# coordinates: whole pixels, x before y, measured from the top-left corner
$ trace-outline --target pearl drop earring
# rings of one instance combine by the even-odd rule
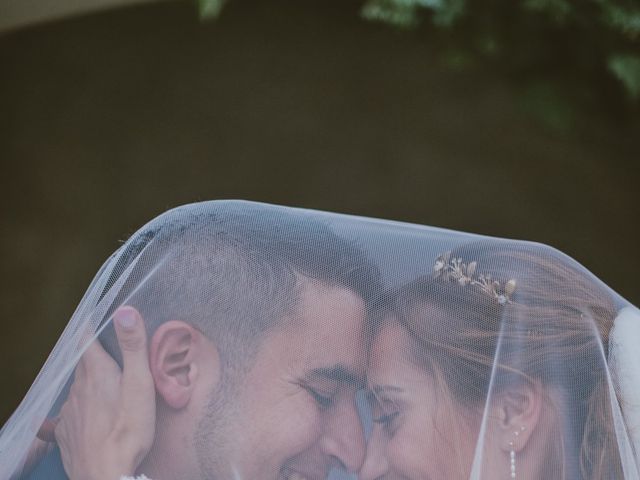
[[[515,480],[516,476],[516,455],[515,451],[514,442],[510,440],[509,444],[510,450],[509,454],[510,458],[510,478]],[[517,438],[521,432],[525,430],[525,426],[521,426],[519,431],[514,431],[514,436]]]

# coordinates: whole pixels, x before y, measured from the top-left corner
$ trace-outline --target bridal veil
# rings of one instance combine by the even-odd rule
[[[241,201],[214,201],[187,205],[166,212],[142,227],[102,265],[27,395],[0,432],[0,479],[30,478],[24,464],[42,422],[57,416],[73,383],[75,368],[90,343],[98,342],[117,362],[121,361],[112,324],[114,312],[126,305],[135,307],[144,319],[149,339],[165,334],[167,322],[183,322],[212,343],[221,367],[192,422],[177,414],[182,406],[156,376],[159,403],[156,433],[185,422],[179,448],[162,450],[175,466],[184,460],[166,454],[184,447],[193,449],[193,461],[183,478],[227,478],[289,480],[303,478],[413,478],[427,478],[640,480],[640,312],[573,259],[552,248],[535,243],[494,238],[410,224]],[[411,471],[403,454],[402,437],[410,432],[424,464]],[[175,378],[192,379],[188,365]],[[355,395],[340,397],[345,381]],[[180,352],[167,359],[181,365]],[[275,373],[287,360],[291,362],[281,375]],[[48,478],[65,478],[52,472]]]

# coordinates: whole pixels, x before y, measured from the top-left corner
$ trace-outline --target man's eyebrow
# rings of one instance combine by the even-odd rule
[[[345,384],[360,386],[364,385],[364,378],[360,375],[347,367],[343,365],[336,365],[331,367],[317,368],[310,371],[306,376],[311,379],[318,378],[334,381]]]

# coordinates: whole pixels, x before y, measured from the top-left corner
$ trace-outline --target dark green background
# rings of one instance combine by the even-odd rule
[[[218,21],[201,24],[192,5],[171,3],[127,9],[38,26],[0,36],[0,124],[2,260],[0,264],[1,363],[0,419],[6,419],[25,393],[98,267],[123,239],[161,211],[183,203],[206,199],[241,198],[408,221],[494,235],[542,241],[573,255],[627,299],[640,304],[639,214],[637,188],[640,177],[640,121],[601,111],[581,112],[571,130],[551,130],[528,113],[514,82],[481,64],[461,71],[439,61],[442,44],[434,41],[428,28],[408,33],[361,20],[358,1],[232,1]]]

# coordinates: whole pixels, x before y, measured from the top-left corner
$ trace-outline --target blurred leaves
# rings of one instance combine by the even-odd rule
[[[640,33],[640,6],[636,1],[635,5],[624,6],[610,0],[596,0],[602,9],[604,21],[613,29],[618,31],[627,36],[633,40],[637,40]]]
[[[572,11],[571,4],[565,0],[523,0],[523,6],[525,10],[529,10],[533,12],[541,12],[557,23],[563,23]]]
[[[451,26],[464,12],[465,0],[370,0],[362,7],[362,13],[363,17],[369,20],[373,20],[382,21],[403,28],[409,28],[418,26],[420,19],[419,13],[420,9],[426,9],[431,11],[433,16],[432,21],[435,25],[444,27]]]
[[[637,99],[640,95],[640,56],[634,55],[611,55],[608,66],[611,71],[624,85],[632,98]]]
[[[566,0],[412,0],[363,0],[361,15],[367,20],[385,23],[404,30],[424,30],[432,41],[440,47],[442,63],[456,70],[469,69],[484,61],[500,74],[522,87],[523,106],[554,129],[567,130],[573,110],[598,108],[619,113],[638,112],[640,93],[640,0],[585,0],[581,2]],[[198,0],[202,18],[211,18],[219,14],[227,0]],[[541,77],[547,87],[541,87]]]
[[[417,10],[420,3],[416,0],[377,0],[368,2],[362,9],[362,15],[366,20],[382,21],[401,28],[410,28],[418,26],[418,22]]]
[[[197,0],[199,9],[200,19],[210,19],[215,18],[219,16],[227,0]]]
[[[636,0],[586,0],[579,2],[564,0],[409,0],[366,0],[361,13],[366,19],[384,22],[404,28],[420,28],[427,32],[431,41],[441,45],[443,63],[459,71],[486,62],[495,70],[521,87],[522,107],[550,128],[563,131],[569,130],[579,110],[603,109],[610,112],[638,111],[640,94],[640,3]]]

